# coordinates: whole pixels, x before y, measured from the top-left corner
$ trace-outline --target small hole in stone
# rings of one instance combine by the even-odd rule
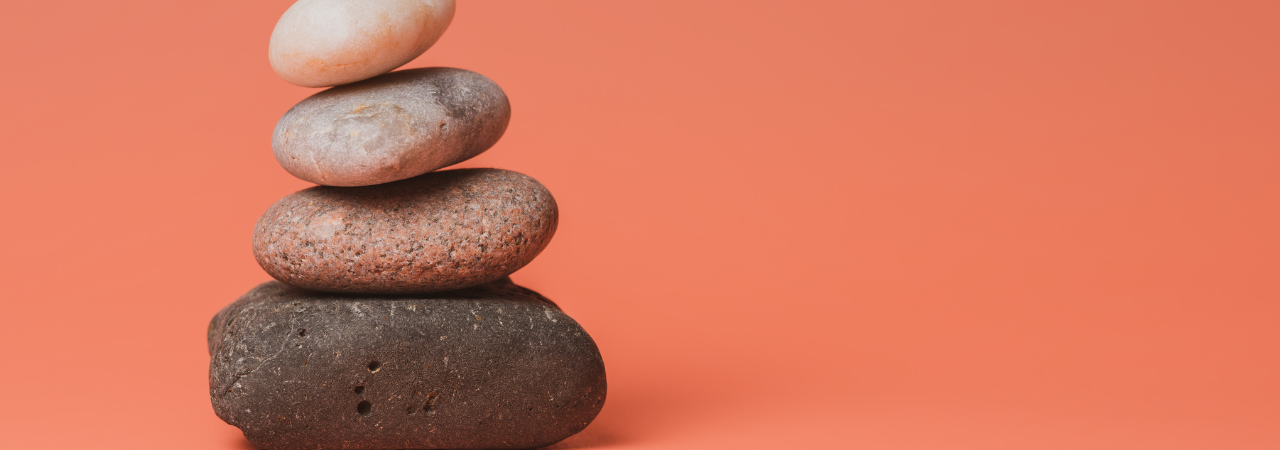
[[[357,412],[362,416],[368,417],[371,413],[372,404],[368,401],[361,401],[357,406]]]
[[[381,365],[378,361],[373,361],[368,364],[368,370],[372,372],[376,372],[380,369]]]
[[[424,412],[428,414],[435,414],[434,405],[439,395],[437,391],[432,391],[427,395],[427,400],[423,407]]]
[[[354,393],[358,395],[362,395],[364,392],[364,386],[356,386],[354,389]]]
[[[406,412],[408,415],[412,415],[416,413],[416,406],[411,404],[406,406]]]
[[[300,329],[298,335],[301,337],[306,337],[307,335],[307,330],[305,329]]]

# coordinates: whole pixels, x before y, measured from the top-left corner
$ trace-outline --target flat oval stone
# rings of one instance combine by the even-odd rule
[[[269,46],[269,61],[275,72],[286,81],[300,86],[313,87],[341,85],[366,79],[388,72],[409,62],[424,52],[439,39],[451,22],[455,11],[455,0],[298,0],[281,16],[272,33]]]
[[[474,289],[417,297],[375,298],[312,293],[277,282],[263,283],[214,316],[208,331],[210,396],[215,411],[222,420],[241,429],[252,445],[269,450],[310,449],[441,449],[534,448],[552,444],[585,429],[603,407],[607,387],[603,362],[598,348],[586,331],[543,296],[503,279]]]
[[[280,119],[273,134],[272,149],[278,161],[287,171],[301,179],[322,185],[341,186],[359,186],[379,184],[409,178],[467,160],[492,147],[506,131],[511,112],[509,101],[499,86],[484,76],[466,70],[447,68],[427,68],[398,71],[358,83],[333,88],[316,94],[295,105]]]
[[[348,188],[320,186],[299,191],[278,201],[265,212],[254,229],[253,248],[257,261],[272,277],[295,286],[318,291],[369,294],[403,294],[442,291],[479,285],[503,278],[532,261],[549,243],[557,227],[558,208],[549,191],[534,179],[523,174],[499,169],[458,169],[431,173],[406,180],[375,186]]]

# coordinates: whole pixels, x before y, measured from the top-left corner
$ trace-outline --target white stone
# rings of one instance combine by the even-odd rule
[[[439,39],[450,23],[455,11],[455,0],[299,0],[282,15],[272,34],[269,47],[269,57],[272,68],[284,80],[297,85],[311,87],[333,86],[355,82],[389,72],[411,61],[429,48]]]

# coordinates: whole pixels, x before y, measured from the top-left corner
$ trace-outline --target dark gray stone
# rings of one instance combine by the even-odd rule
[[[478,287],[411,298],[347,296],[309,292],[274,281],[260,285],[217,314],[209,326],[210,394],[216,414],[226,422],[241,429],[251,444],[267,450],[303,449],[429,449],[534,448],[553,444],[584,429],[600,411],[607,391],[603,362],[592,338],[573,320],[543,296],[504,279]]]

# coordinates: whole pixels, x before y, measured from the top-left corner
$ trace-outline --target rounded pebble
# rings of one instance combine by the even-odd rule
[[[298,0],[282,15],[272,33],[269,46],[269,60],[274,71],[284,80],[297,85],[309,87],[333,86],[355,82],[386,73],[411,61],[429,48],[439,39],[451,22],[455,11],[455,0]]]
[[[316,94],[295,105],[279,121],[273,134],[272,149],[278,161],[288,172],[306,181],[328,186],[366,186],[409,178],[467,160],[492,147],[506,131],[511,112],[509,101],[498,85],[482,75],[465,70],[448,68],[426,68],[393,72],[358,83],[333,88]]]
[[[431,173],[403,181],[374,186],[350,188],[319,186],[292,193],[271,206],[257,222],[253,239],[254,257],[270,276],[288,284],[316,291],[369,294],[404,294],[434,292],[479,285],[503,278],[531,262],[548,244],[557,227],[558,209],[550,192],[533,178],[514,172],[496,169],[459,169]]]

